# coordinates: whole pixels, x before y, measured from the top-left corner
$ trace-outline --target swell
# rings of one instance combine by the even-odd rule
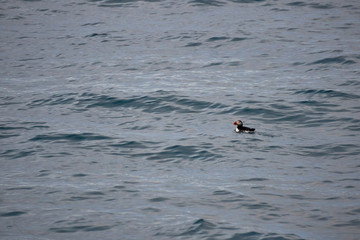
[[[242,103],[229,105],[218,102],[206,101],[187,96],[178,95],[172,92],[158,91],[141,96],[133,96],[123,97],[92,93],[83,93],[77,94],[73,93],[57,94],[44,98],[34,100],[27,105],[30,108],[40,108],[46,106],[61,106],[75,112],[89,111],[93,109],[110,109],[120,111],[124,109],[135,110],[145,113],[157,114],[162,115],[171,113],[174,114],[198,114],[203,113],[211,115],[218,115],[244,117],[250,118],[268,122],[299,124],[303,126],[314,127],[325,123],[329,123],[337,121],[348,124],[356,124],[357,122],[352,113],[359,111],[356,107],[349,107],[345,108],[338,102],[348,101],[352,104],[360,99],[360,95],[353,93],[330,89],[309,89],[289,89],[289,97],[293,100],[286,102],[281,100],[277,100],[270,102],[264,102],[248,100],[242,101]],[[68,140],[77,141],[101,138],[101,136],[83,135],[52,135],[48,136],[39,136],[32,140]],[[330,113],[349,113],[345,119],[344,115],[336,115],[329,117]]]
[[[130,6],[134,6],[131,4],[135,3],[140,2],[160,2],[164,0],[90,0],[93,2],[98,2],[100,7],[117,7]]]
[[[6,138],[17,137],[22,135],[25,131],[29,131],[49,128],[49,126],[47,126],[45,122],[33,122],[13,121],[0,121],[0,139]]]
[[[232,236],[233,237],[226,239],[229,240],[235,240],[239,239],[239,240],[243,239],[246,240],[250,239],[263,240],[272,240],[270,239],[276,240],[274,239],[283,240],[305,240],[294,234],[284,234],[270,233],[266,233],[266,234],[258,232],[253,231],[251,232],[241,233],[237,233]]]
[[[297,147],[298,151],[296,151],[298,155],[312,157],[318,157],[325,156],[323,157],[329,156],[330,153],[333,158],[337,158],[341,159],[345,156],[356,156],[360,154],[359,146],[356,144],[340,144],[336,143],[338,144],[329,144],[309,145],[299,146]]]
[[[330,57],[321,59],[313,62],[308,65],[328,64],[354,64],[357,62],[354,60],[350,59],[349,60],[347,56],[338,56],[336,57]]]
[[[314,3],[309,3],[302,1],[295,1],[293,2],[287,3],[286,5],[293,7],[309,7],[317,9],[331,9],[335,7],[331,4]]]
[[[75,142],[88,141],[105,140],[112,139],[109,137],[92,133],[64,134],[53,133],[49,133],[47,134],[41,134],[34,137],[30,139],[30,141],[34,141],[53,142],[62,142],[66,141]]]
[[[333,98],[338,98],[342,100],[353,100],[360,99],[360,95],[355,94],[351,93],[346,93],[342,91],[337,90],[325,89],[300,89],[302,90],[297,90],[293,93],[296,95],[305,95],[311,98],[315,96],[328,99]],[[316,102],[316,104],[321,104],[318,102]]]
[[[267,0],[189,0],[185,3],[195,7],[207,6],[214,7],[221,7],[226,5],[230,3],[241,4],[248,4],[265,3]],[[147,3],[161,3],[167,1],[161,0],[87,0],[90,2],[96,2],[99,7],[139,7],[140,3],[144,2]],[[292,8],[299,7],[307,7],[320,10],[325,10],[332,9],[338,7],[334,4],[330,3],[308,3],[304,1],[296,1],[296,0],[288,3],[284,3],[284,5]],[[356,7],[352,5],[343,6],[346,7]],[[169,6],[173,4],[168,3]],[[271,4],[273,3],[268,3]]]
[[[141,141],[123,141],[118,143],[108,144],[106,147],[102,146],[101,151],[106,153],[110,155],[121,156],[125,156],[131,158],[141,158],[146,160],[153,161],[161,163],[168,162],[197,161],[214,161],[223,157],[223,156],[218,153],[214,152],[210,147],[194,145],[185,145],[179,144],[173,145],[161,146],[159,142]],[[95,150],[99,147],[96,145],[91,146],[87,146],[88,150],[90,148]]]
[[[186,113],[194,113],[203,111],[203,110],[221,107],[221,105],[205,101],[201,101],[173,95],[157,96],[145,96],[126,98],[119,98],[100,95],[94,95],[90,98],[86,99],[80,101],[80,104],[84,103],[88,103],[86,107],[87,108],[101,107],[106,108],[126,108],[139,109],[145,112],[152,113],[167,113],[171,112]]]
[[[117,143],[109,144],[109,146],[116,148],[134,149],[145,149],[149,147],[149,145],[158,144],[157,142],[143,141],[135,141],[129,140],[131,141],[122,141]]]
[[[227,226],[222,223],[213,222],[203,218],[199,218],[194,220],[193,222],[180,224],[170,230],[168,229],[164,230],[160,229],[160,230],[155,236],[162,238],[162,237],[173,238],[195,238],[193,237],[207,239],[209,235],[216,236],[220,228],[234,231],[238,231],[238,232],[229,237],[224,238],[224,235],[221,239],[232,240],[241,240],[239,239],[248,240],[268,240],[272,239],[291,240],[303,240],[302,238],[294,234],[265,233],[254,231],[240,231],[238,227]]]
[[[119,109],[124,108],[137,109],[147,113],[168,113],[172,112],[183,113],[197,113],[212,109],[217,109],[225,107],[225,105],[218,103],[214,103],[206,101],[192,99],[192,98],[170,94],[162,91],[158,91],[149,95],[126,97],[122,98],[113,96],[90,93],[77,94],[71,93],[59,95],[59,94],[54,95],[41,99],[37,99],[26,105],[31,108],[46,106],[65,105],[72,109],[76,109],[78,111],[86,111],[95,108],[106,108]]]
[[[186,2],[192,6],[207,6],[218,7],[223,6],[230,2],[235,3],[245,4],[258,3],[265,2],[265,0],[191,0]],[[98,2],[98,6],[103,7],[135,7],[139,6],[135,3],[142,2],[165,2],[162,0],[141,0],[143,1],[137,0],[91,0],[91,2]]]
[[[186,160],[193,160],[212,161],[222,157],[222,156],[209,150],[205,149],[204,148],[204,147],[195,146],[177,145],[172,145],[174,146],[170,146],[166,147],[160,151],[153,153],[146,153],[147,159],[148,160],[153,160],[161,162],[165,162],[179,160],[179,161]]]
[[[49,97],[45,98],[37,99],[32,101],[31,103],[27,104],[27,106],[32,107],[37,107],[46,106],[51,105],[49,106],[58,105],[73,104],[76,100],[77,93],[66,93],[64,94],[55,94]]]
[[[190,1],[189,3],[194,6],[200,6],[204,5],[213,6],[221,6],[225,4],[226,3],[222,1],[212,0],[192,0],[194,1]]]

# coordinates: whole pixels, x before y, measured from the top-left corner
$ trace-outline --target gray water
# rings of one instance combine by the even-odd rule
[[[360,164],[359,160],[360,104],[360,5],[359,1],[231,0],[140,1],[110,0],[19,1],[0,0],[0,239],[191,239],[228,240],[360,239]],[[246,126],[257,128],[254,134],[235,133],[233,121],[242,119]]]

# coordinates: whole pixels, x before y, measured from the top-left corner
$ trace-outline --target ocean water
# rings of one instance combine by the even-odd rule
[[[179,239],[240,240],[359,239],[360,231],[360,6],[359,1],[311,0],[149,0],[145,1],[127,0],[0,0],[0,238],[5,240],[30,239]],[[235,134],[233,122],[239,119],[257,131],[253,134]]]

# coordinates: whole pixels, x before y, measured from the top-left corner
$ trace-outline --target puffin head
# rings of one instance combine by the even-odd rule
[[[240,120],[236,121],[235,120],[234,125],[236,125],[242,127],[243,126],[243,122]]]

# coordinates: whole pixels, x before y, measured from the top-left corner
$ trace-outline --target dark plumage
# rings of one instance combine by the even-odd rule
[[[255,128],[251,128],[244,126],[243,127],[243,122],[240,120],[237,121],[236,122],[235,120],[234,125],[236,125],[236,127],[235,131],[238,132],[253,133],[255,130]]]

